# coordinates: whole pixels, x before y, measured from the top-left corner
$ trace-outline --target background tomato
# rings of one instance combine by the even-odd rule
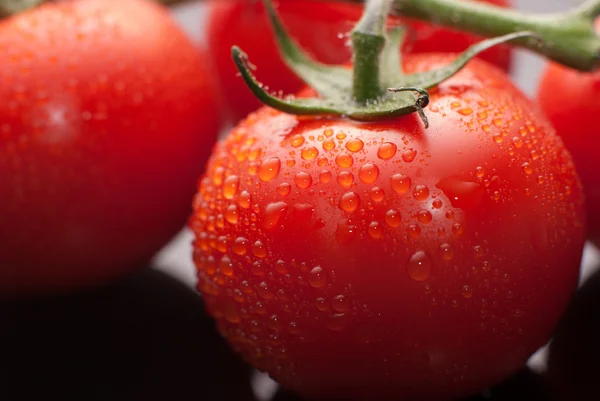
[[[189,200],[219,128],[219,113],[204,54],[199,52],[177,27],[163,8],[150,1],[136,0],[81,0],[49,4],[0,22],[0,166],[0,290],[2,294],[87,284],[107,279],[146,261],[183,226],[189,211]]]
[[[520,368],[532,352],[545,343],[576,286],[584,238],[582,193],[572,159],[554,130],[502,72],[476,59],[463,71],[437,88],[426,111],[431,125],[426,131],[416,114],[391,121],[368,124],[339,119],[296,117],[264,107],[239,124],[214,152],[195,200],[195,214],[191,225],[196,235],[194,257],[198,270],[199,288],[222,333],[249,362],[271,374],[277,381],[307,397],[374,399],[443,400],[478,392]],[[450,55],[427,55],[410,57],[405,68],[410,72],[438,67],[450,61]]]
[[[550,64],[542,76],[537,95],[537,100],[541,107],[553,124],[573,156],[584,187],[587,207],[587,224],[588,236],[596,245],[600,245],[600,177],[598,166],[596,139],[600,134],[597,117],[600,112],[600,73],[583,73],[555,64]]]
[[[230,50],[233,45],[239,45],[258,66],[256,76],[274,91],[281,91],[285,94],[295,93],[303,86],[301,82],[281,61],[261,1],[232,0],[212,2],[206,29],[208,47],[218,67],[217,74],[222,91],[229,107],[232,119],[236,122],[261,105],[237,75],[237,71],[231,59]],[[349,60],[351,56],[350,48],[346,46],[347,34],[362,15],[362,5],[354,4],[339,4],[316,0],[307,1],[287,0],[280,0],[278,10],[290,33],[304,48],[308,50],[320,61],[332,64],[340,64]],[[461,52],[481,38],[446,28],[436,27],[426,23],[398,18],[397,20],[408,24],[411,31],[403,49],[408,52]],[[483,53],[481,57],[508,71],[510,63],[510,48],[506,46],[498,46]],[[480,0],[498,5],[508,6],[508,0]]]

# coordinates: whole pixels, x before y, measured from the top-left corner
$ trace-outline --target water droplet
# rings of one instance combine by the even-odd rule
[[[458,110],[458,113],[462,115],[467,116],[473,113],[473,111],[472,109],[467,107],[468,108],[465,108]]]
[[[297,187],[301,189],[305,189],[309,188],[312,184],[312,178],[308,173],[304,172],[298,172],[295,176],[295,183]]]
[[[285,182],[279,185],[276,190],[281,196],[286,197],[290,194],[291,190],[291,185]]]
[[[368,184],[375,182],[379,174],[379,170],[377,166],[371,163],[367,163],[360,168],[358,172],[359,177],[362,182]]]
[[[359,207],[360,201],[359,197],[356,193],[352,192],[346,192],[341,198],[339,202],[339,208],[347,212],[353,212]]]
[[[266,270],[264,264],[260,261],[255,261],[252,265],[250,269],[250,271],[253,275],[258,276],[260,277],[265,275],[266,274]]]
[[[336,157],[335,161],[338,166],[342,167],[347,168],[352,166],[354,161],[352,156],[350,154],[346,153],[339,153]]]
[[[443,205],[442,201],[439,199],[435,199],[432,203],[433,208],[438,209],[440,209]]]
[[[229,277],[233,275],[234,270],[232,260],[226,255],[222,257],[219,267],[221,272],[221,273]]]
[[[270,181],[278,176],[280,170],[281,162],[279,158],[274,157],[266,160],[262,162],[258,170],[258,176],[261,181],[266,182]]]
[[[369,224],[368,231],[369,236],[374,239],[378,239],[382,237],[383,235],[383,228],[378,222],[374,221]]]
[[[483,178],[485,174],[485,169],[483,167],[477,166],[475,170],[476,177],[481,178]]]
[[[234,197],[238,190],[239,186],[239,177],[234,175],[233,175],[226,178],[223,183],[223,197],[226,199],[231,199]]]
[[[521,165],[523,171],[528,175],[532,174],[533,173],[533,169],[531,165],[527,162],[526,162]]]
[[[264,258],[267,256],[267,252],[266,248],[262,242],[260,241],[256,241],[252,246],[252,251],[255,256],[259,258]]]
[[[385,197],[384,191],[381,188],[377,187],[373,187],[370,191],[370,197],[374,202],[378,202],[382,201]]]
[[[403,161],[408,162],[412,162],[415,158],[417,156],[417,152],[415,149],[409,148],[403,152],[402,157]]]
[[[438,182],[435,186],[443,191],[450,201],[453,206],[463,209],[473,209],[479,205],[485,198],[486,190],[480,183],[464,181],[456,177],[448,177]]]
[[[351,186],[354,182],[354,178],[353,174],[347,171],[343,171],[338,174],[337,179],[338,183],[342,186],[347,188]]]
[[[356,234],[356,229],[354,225],[349,222],[351,221],[347,219],[343,219],[338,222],[336,233],[336,238],[340,244],[346,244],[350,242],[354,238]]]
[[[357,152],[364,148],[364,143],[362,140],[355,138],[356,139],[351,139],[347,141],[345,146],[348,150],[352,152]]]
[[[238,220],[238,213],[237,206],[235,205],[229,205],[225,211],[224,216],[225,220],[231,224],[237,224]]]
[[[298,147],[302,145],[305,141],[304,137],[301,135],[294,135],[290,140],[291,145],[294,147]]]
[[[338,140],[342,140],[346,138],[346,134],[342,132],[341,132],[337,134],[336,133],[336,137]]]
[[[323,149],[329,151],[329,150],[333,150],[335,147],[335,141],[332,139],[326,139],[323,143],[322,145]]]
[[[432,216],[430,212],[426,210],[422,209],[424,210],[419,210],[417,213],[417,217],[418,221],[424,224],[429,224],[432,220]]]
[[[247,252],[247,250],[249,242],[246,238],[242,237],[237,237],[234,241],[232,245],[232,251],[238,255],[242,256],[243,255]]]
[[[411,279],[418,282],[424,281],[428,279],[431,273],[432,267],[431,262],[427,255],[424,251],[418,251],[411,256],[408,265],[408,272]]]
[[[425,185],[416,185],[414,189],[413,194],[414,199],[419,200],[417,201],[422,201],[426,200],[429,196],[429,188]]]
[[[325,286],[327,282],[326,274],[324,272],[320,266],[316,266],[309,272],[308,279],[308,283],[314,288],[321,288]]]
[[[498,144],[502,143],[503,141],[503,136],[501,135],[494,135],[493,138],[494,141]]]
[[[273,314],[269,319],[268,324],[269,329],[273,330],[277,330],[281,329],[282,325],[281,321],[280,320],[277,316],[278,315]]]
[[[453,259],[454,255],[454,249],[451,244],[445,243],[441,245],[440,246],[439,250],[441,256],[443,260],[449,261]]]
[[[340,314],[334,314],[330,316],[328,321],[327,324],[328,329],[332,330],[333,331],[342,331],[348,322],[349,319],[346,314],[342,313],[338,313]]]
[[[421,229],[419,225],[411,224],[407,226],[406,230],[409,235],[413,238],[417,238],[420,236],[421,230]]]
[[[315,158],[318,154],[318,151],[316,147],[312,146],[308,146],[304,148],[303,147],[301,154],[302,159],[307,160],[311,160]]]
[[[349,308],[348,306],[348,302],[345,296],[343,295],[336,295],[332,300],[332,308],[337,312],[343,313],[347,312]]]
[[[455,223],[452,227],[452,231],[454,235],[459,236],[463,233],[464,230],[463,226],[459,223]]]
[[[273,291],[270,290],[268,283],[267,283],[263,281],[259,284],[258,289],[258,295],[262,298],[266,300],[270,300],[275,299],[275,295]]]
[[[540,184],[544,183],[544,177],[541,175],[539,175],[536,180],[538,184]]]
[[[391,209],[386,212],[385,219],[385,221],[388,226],[393,228],[398,227],[401,223],[401,216],[399,212],[395,210]]]
[[[464,285],[462,288],[462,296],[467,299],[471,298],[473,295],[473,291],[471,287],[467,285]]]
[[[512,142],[516,149],[522,148],[523,144],[523,142],[521,138],[517,137],[513,137]]]
[[[288,205],[284,202],[275,202],[267,205],[264,212],[262,227],[267,230],[272,229],[277,227],[281,218],[287,210]]]
[[[323,133],[325,136],[326,137],[331,137],[333,134],[334,133],[332,129],[330,128],[326,128],[323,132]]]
[[[405,175],[401,174],[394,174],[390,180],[391,186],[394,191],[399,194],[402,195],[408,192],[412,184],[411,178]]]
[[[321,297],[318,297],[315,301],[315,306],[319,311],[323,311],[324,312],[328,310],[329,309],[325,298]]]
[[[483,247],[479,245],[475,246],[473,248],[474,257],[476,258],[480,258],[483,256],[484,252]]]
[[[244,190],[240,194],[238,201],[238,205],[244,209],[248,209],[250,207],[251,201],[251,196],[249,192]]]
[[[387,160],[391,158],[396,154],[397,150],[397,146],[393,143],[389,142],[382,143],[378,150],[377,155],[380,159]]]
[[[331,181],[332,175],[328,170],[322,170],[319,176],[319,181],[322,183],[327,183]]]

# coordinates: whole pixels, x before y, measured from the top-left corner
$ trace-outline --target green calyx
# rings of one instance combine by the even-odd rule
[[[406,31],[399,27],[386,31],[387,16],[391,8],[392,0],[369,0],[362,18],[351,32],[353,55],[353,67],[331,66],[316,62],[302,50],[289,35],[279,18],[270,0],[264,0],[281,56],[290,69],[319,95],[315,98],[278,97],[268,93],[252,74],[253,67],[245,53],[237,46],[232,47],[232,58],[247,85],[257,98],[267,105],[284,112],[297,115],[320,115],[341,116],[360,121],[371,121],[393,118],[418,112],[427,128],[428,122],[423,110],[429,102],[428,90],[451,77],[464,67],[477,54],[498,44],[535,35],[529,32],[518,32],[486,40],[470,47],[449,64],[441,68],[420,73],[406,74],[402,68],[400,49]]]
[[[37,6],[45,2],[47,0],[0,0],[0,18],[5,18],[17,14],[26,10]]]

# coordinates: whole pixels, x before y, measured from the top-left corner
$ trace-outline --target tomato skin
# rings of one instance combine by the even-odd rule
[[[337,118],[295,117],[265,107],[249,115],[215,149],[195,199],[191,226],[195,233],[194,260],[198,269],[198,286],[222,334],[251,364],[270,373],[277,381],[309,398],[444,400],[474,393],[518,370],[533,351],[546,342],[576,285],[584,237],[582,192],[572,159],[551,127],[502,72],[477,59],[433,92],[427,112],[431,126],[426,131],[416,114],[390,121],[365,124]],[[429,69],[450,62],[450,55],[413,56],[405,63],[409,72]]]
[[[550,63],[543,75],[538,88],[537,100],[542,110],[551,122],[573,156],[580,177],[583,185],[587,208],[587,231],[588,238],[600,247],[600,211],[597,207],[600,203],[600,178],[597,165],[597,138],[600,133],[597,129],[598,124],[597,116],[600,111],[600,73],[584,73],[575,71],[557,64]]]
[[[263,5],[261,1],[232,0],[211,3],[206,30],[207,44],[217,66],[218,81],[229,108],[230,117],[235,123],[262,105],[239,77],[231,58],[231,46],[236,45],[242,48],[257,66],[256,76],[274,91],[281,91],[285,94],[294,93],[301,89],[303,84],[285,65],[279,55],[265,14]],[[341,64],[350,60],[351,54],[346,34],[360,18],[363,10],[360,4],[337,4],[319,0],[307,1],[281,0],[278,5],[278,11],[293,37],[318,60],[330,64]],[[410,30],[403,51],[411,53],[434,52],[461,52],[482,38],[475,36],[413,20],[395,18],[399,22],[406,23]],[[482,58],[508,71],[510,65],[511,51],[508,46],[497,46],[483,53]],[[509,6],[508,0],[480,0],[502,6]]]
[[[214,89],[207,78],[206,54],[200,53],[171,20],[165,9],[151,2],[139,0],[83,0],[49,4],[0,22],[0,61],[2,65],[0,93],[0,256],[0,295],[56,290],[98,283],[123,273],[146,261],[184,225],[190,211],[189,202],[219,129],[220,119]]]

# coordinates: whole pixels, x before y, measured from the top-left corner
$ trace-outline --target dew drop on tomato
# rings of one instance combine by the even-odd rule
[[[332,150],[336,147],[335,142],[333,139],[329,138],[324,141],[322,145],[323,149],[327,151]]]
[[[316,288],[320,288],[324,287],[327,283],[327,280],[326,275],[322,268],[320,266],[316,266],[309,272],[308,277],[308,282],[311,287]]]
[[[338,174],[337,179],[338,183],[343,187],[347,188],[351,186],[354,182],[354,178],[353,174],[347,171],[343,171]]]
[[[238,213],[237,206],[233,205],[229,205],[225,211],[224,216],[225,220],[231,224],[237,224],[238,220]]]
[[[223,197],[226,199],[233,199],[237,192],[239,187],[239,177],[234,175],[233,175],[226,178],[223,183],[223,187],[222,189],[223,193]]]
[[[384,192],[381,188],[377,187],[374,187],[370,190],[369,195],[370,193],[370,198],[375,202],[379,202],[383,200],[384,200],[385,196]]]
[[[354,212],[359,207],[360,201],[359,197],[356,193],[352,192],[346,192],[341,198],[339,202],[339,208],[347,212]]]
[[[333,297],[332,302],[332,307],[335,311],[340,313],[344,313],[348,311],[348,302],[345,296],[340,294]]]
[[[259,258],[265,258],[267,255],[266,247],[264,245],[261,241],[256,241],[252,246],[252,251],[254,255],[255,256]]]
[[[258,170],[258,176],[261,181],[266,182],[270,181],[278,176],[281,167],[281,163],[280,158],[274,157],[266,160],[262,162]]]
[[[357,152],[363,149],[365,143],[361,140],[356,138],[355,139],[351,139],[347,141],[345,146],[349,151],[353,152]]]
[[[363,183],[370,184],[376,181],[379,175],[379,170],[377,166],[371,163],[367,163],[360,168],[358,172],[359,178]]]
[[[530,163],[526,162],[522,164],[521,167],[523,171],[524,172],[528,175],[532,174],[533,173],[533,169]]]
[[[391,187],[397,194],[402,195],[408,192],[412,184],[411,178],[403,174],[394,174],[390,179]]]
[[[451,244],[445,243],[439,246],[439,252],[442,259],[449,261],[453,259],[454,257],[454,249]]]
[[[332,178],[332,173],[327,170],[323,170],[319,175],[319,181],[322,183],[326,183],[330,182]]]
[[[391,158],[396,154],[397,150],[397,146],[393,143],[389,142],[384,142],[386,143],[381,144],[379,148],[378,149],[377,155],[380,159],[387,160]]]
[[[236,254],[241,256],[245,254],[246,254],[248,247],[249,242],[246,238],[242,237],[237,237],[234,241],[232,245],[232,251]]]
[[[432,220],[432,216],[430,212],[426,210],[419,210],[417,213],[417,217],[418,221],[424,224],[429,224]]]
[[[286,202],[275,202],[267,205],[263,216],[263,220],[262,227],[265,229],[272,229],[276,227],[287,210],[288,206]]]
[[[417,201],[422,201],[426,200],[429,196],[429,188],[425,185],[418,185],[414,187],[413,195],[414,199],[419,200]]]
[[[312,146],[308,146],[304,148],[303,147],[301,154],[302,159],[307,160],[311,160],[317,157],[318,153],[319,153],[316,147]]]
[[[378,239],[382,237],[383,235],[383,229],[381,225],[376,221],[374,221],[369,224],[368,231],[369,236],[374,239]]]
[[[385,219],[386,224],[390,227],[394,228],[400,226],[401,222],[401,216],[399,212],[395,210],[391,209],[386,212]]]
[[[301,189],[305,189],[309,188],[312,184],[312,176],[305,172],[300,172],[295,175],[295,183],[297,187]]]
[[[412,162],[415,158],[417,155],[417,151],[414,149],[411,148],[406,150],[402,153],[402,158],[404,162]]]
[[[416,251],[410,258],[408,265],[408,273],[411,279],[418,282],[425,281],[430,277],[432,266],[430,259],[424,251]]]
[[[335,161],[338,166],[345,168],[351,167],[353,165],[354,161],[353,157],[350,154],[346,153],[341,153],[336,156],[336,157]]]
[[[281,196],[286,197],[290,194],[291,190],[291,185],[288,183],[284,182],[279,185],[278,186],[276,190]]]

